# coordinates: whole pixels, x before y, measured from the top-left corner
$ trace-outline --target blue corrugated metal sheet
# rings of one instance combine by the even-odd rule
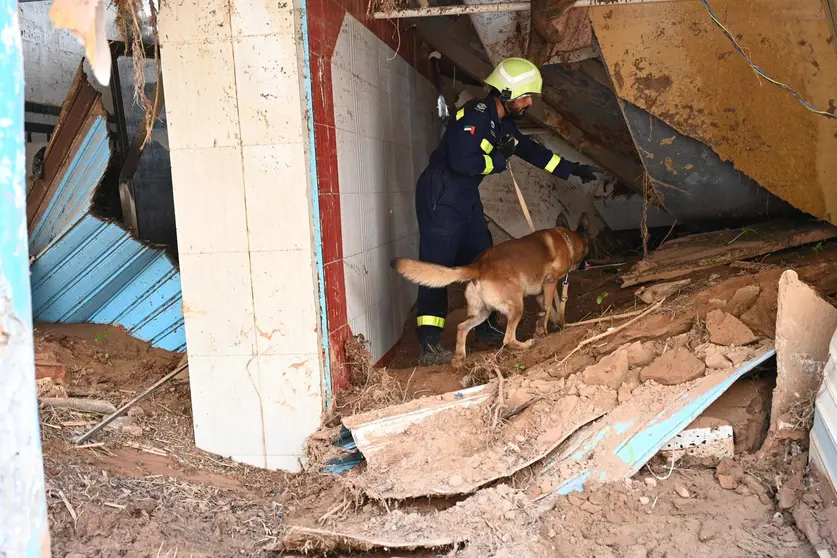
[[[107,125],[105,119],[100,116],[94,120],[67,166],[43,212],[38,220],[30,225],[29,240],[29,253],[36,256],[54,239],[72,226],[87,214],[91,206],[94,193],[104,174],[111,154],[107,133]]]
[[[577,432],[545,466],[540,475],[557,487],[554,493],[564,495],[576,491],[582,491],[585,484],[589,481],[609,482],[631,477],[660,450],[663,445],[686,427],[717,399],[737,380],[757,366],[776,354],[772,347],[726,376],[719,373],[704,377],[688,391],[681,394],[661,412],[653,416],[627,416],[617,408],[599,421]],[[608,463],[607,470],[597,470],[597,465]],[[546,493],[537,500],[551,496]],[[611,455],[602,455],[607,450]]]
[[[34,260],[31,266],[33,313],[36,320],[61,323],[96,323],[122,326],[132,335],[157,347],[173,351],[184,351],[186,345],[179,271],[164,251],[147,245],[135,239],[119,224],[101,219],[90,212],[94,194],[104,175],[111,154],[105,118],[94,113],[87,115],[92,121],[89,126],[81,126],[83,139],[76,141],[62,175],[51,186],[44,210],[30,226],[29,248]]]
[[[129,233],[115,223],[103,221],[88,214],[45,249],[31,267],[31,280],[35,315],[38,320],[63,323],[85,322],[121,325],[131,334],[158,347],[174,351],[183,351],[186,346],[181,301],[180,273],[163,251],[146,246],[131,237]]]

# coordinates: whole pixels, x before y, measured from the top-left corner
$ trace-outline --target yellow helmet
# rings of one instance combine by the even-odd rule
[[[530,94],[541,95],[543,79],[540,72],[535,64],[528,60],[520,58],[508,58],[501,62],[486,79],[484,83],[500,92],[501,100],[514,100],[522,96]]]

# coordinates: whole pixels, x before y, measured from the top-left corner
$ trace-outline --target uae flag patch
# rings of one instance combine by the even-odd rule
[[[476,130],[475,126],[471,125],[472,126],[466,126],[465,125],[464,130],[472,135],[474,135]]]

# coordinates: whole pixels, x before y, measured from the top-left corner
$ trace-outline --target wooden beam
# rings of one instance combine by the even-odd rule
[[[374,12],[374,19],[389,19],[416,18],[463,15],[475,14],[526,11],[530,10],[530,1],[521,1],[519,2],[489,2],[476,4],[458,5],[434,6]],[[668,2],[675,0],[611,0],[605,3],[600,0],[577,0],[571,8],[590,7],[595,7],[649,3]]]

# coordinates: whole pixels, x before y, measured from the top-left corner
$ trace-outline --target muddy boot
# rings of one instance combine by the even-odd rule
[[[453,352],[444,348],[441,343],[441,339],[442,329],[430,326],[420,326],[417,331],[420,348],[419,366],[431,366],[449,363],[453,357]]]
[[[432,366],[450,363],[454,355],[453,351],[448,350],[443,347],[440,342],[436,344],[426,345],[422,345],[419,360],[419,366]]]
[[[494,345],[499,346],[502,344],[505,334],[505,327],[499,324],[496,313],[492,313],[490,317],[484,322],[474,328],[475,336],[475,343],[482,345]]]

